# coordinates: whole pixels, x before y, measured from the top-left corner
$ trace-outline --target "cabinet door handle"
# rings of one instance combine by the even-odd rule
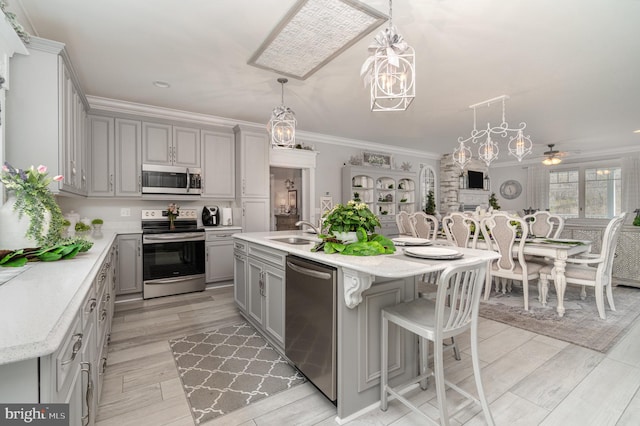
[[[107,310],[105,309],[103,309],[101,313],[100,322],[101,320],[101,322],[105,320],[107,316]]]
[[[141,257],[141,244],[139,240],[137,243],[137,253],[138,257]]]
[[[61,365],[66,365],[72,363],[75,359],[82,346],[83,333],[78,333],[73,335],[76,339],[74,343],[72,353],[70,358],[61,362]]]
[[[141,175],[139,175],[138,178],[138,191],[141,192],[142,190],[142,184]]]
[[[113,191],[113,174],[110,174],[109,183],[110,192],[111,191]]]
[[[91,372],[91,362],[81,362],[82,367],[81,371],[87,374],[87,384],[85,396],[85,399],[87,407],[87,415],[82,417],[83,426],[89,425],[91,417],[91,408],[93,401],[93,382]],[[86,365],[86,368],[83,367]]]
[[[90,302],[88,313],[92,313],[96,307],[97,306],[97,302],[96,298],[92,298],[91,297]]]
[[[99,373],[103,374],[105,373],[107,364],[107,359],[106,357],[102,357],[101,361],[102,363],[101,368],[101,372]]]

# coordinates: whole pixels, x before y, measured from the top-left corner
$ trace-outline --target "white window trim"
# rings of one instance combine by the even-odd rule
[[[549,170],[550,173],[553,172],[573,170],[578,170],[578,196],[579,218],[567,218],[565,223],[570,224],[593,225],[600,225],[608,223],[610,219],[590,218],[585,218],[585,200],[586,192],[585,173],[586,169],[601,168],[622,167],[622,163],[620,159],[608,159],[610,160],[599,161],[595,161],[576,163],[563,164],[556,166]]]

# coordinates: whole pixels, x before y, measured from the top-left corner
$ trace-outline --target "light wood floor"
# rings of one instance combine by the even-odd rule
[[[481,341],[479,345],[485,389],[497,425],[621,425],[639,425],[640,419],[640,320],[607,355],[496,322],[482,319],[479,328]],[[193,422],[168,343],[169,339],[211,329],[242,320],[234,306],[232,286],[198,293],[117,304],[104,386],[97,419],[98,426],[154,425],[191,426]],[[312,385],[306,383],[214,420],[206,425],[335,425],[336,409]],[[354,425],[424,425],[424,420],[393,400],[386,413],[375,409],[347,424]],[[467,390],[474,392],[467,339],[458,339],[464,358],[458,362],[447,356],[448,369],[444,374]],[[410,399],[421,405],[421,409],[437,418],[434,392],[431,388],[426,391],[413,391]],[[484,421],[479,409],[470,407],[456,416],[452,425],[483,425]],[[449,404],[456,404],[455,395],[451,395]]]

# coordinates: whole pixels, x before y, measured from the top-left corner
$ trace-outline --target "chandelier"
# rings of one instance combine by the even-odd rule
[[[364,79],[365,87],[370,84],[370,102],[372,111],[403,111],[407,109],[415,97],[415,52],[397,31],[392,22],[392,0],[389,0],[389,26],[378,34],[368,49],[370,54],[361,68],[361,75]]]
[[[506,138],[510,135],[507,147],[509,154],[517,158],[519,162],[527,155],[532,152],[532,143],[530,137],[523,132],[526,127],[526,123],[521,122],[518,128],[510,128],[506,120],[505,105],[505,101],[510,98],[506,95],[497,97],[468,106],[473,110],[474,117],[472,134],[467,138],[461,137],[458,138],[459,146],[453,151],[453,160],[459,167],[463,169],[471,158],[471,150],[464,144],[470,142],[476,144],[480,142],[478,153],[478,157],[485,162],[487,166],[490,166],[491,162],[498,158],[499,150],[497,143],[493,140],[492,136],[497,137]],[[502,124],[492,127],[489,122],[486,129],[478,130],[476,123],[476,108],[480,106],[490,106],[491,104],[501,101],[502,105]]]
[[[293,149],[295,146],[295,132],[296,124],[295,113],[289,108],[284,105],[284,84],[288,82],[288,78],[278,78],[277,82],[281,84],[281,105],[273,109],[270,120],[267,126],[267,130],[270,134],[271,146],[276,147]]]

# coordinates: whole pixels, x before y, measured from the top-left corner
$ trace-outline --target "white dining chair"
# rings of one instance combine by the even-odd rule
[[[421,211],[409,215],[409,218],[413,234],[417,237],[436,241],[439,228],[439,221],[435,216],[427,214]]]
[[[536,237],[551,238],[559,238],[564,226],[564,219],[560,216],[551,214],[547,211],[539,211],[532,214],[525,215],[523,218],[528,224],[529,228],[529,234]]]
[[[412,229],[409,214],[405,211],[400,211],[396,216],[396,224],[398,228],[399,235],[404,236],[409,236],[416,237]]]
[[[529,281],[539,279],[539,272],[544,265],[527,261],[523,253],[524,247],[524,241],[516,241],[519,233],[526,236],[528,231],[527,223],[523,219],[501,212],[496,212],[492,216],[484,218],[480,223],[480,227],[487,249],[498,252],[501,258],[492,263],[490,273],[492,277],[496,279],[496,291],[499,291],[498,284],[498,278],[502,286],[502,294],[511,290],[511,280],[521,281],[522,283],[525,310],[529,310]],[[539,283],[539,296],[542,302],[542,290]]]
[[[450,243],[459,247],[476,248],[478,237],[480,233],[479,222],[472,217],[458,212],[453,212],[442,218],[442,225],[447,239]]]
[[[450,425],[450,418],[446,398],[446,386],[467,398],[467,403],[457,406],[458,412],[471,403],[475,403],[482,407],[486,424],[493,425],[494,421],[483,389],[478,351],[478,320],[479,302],[485,280],[487,262],[482,260],[474,260],[446,268],[440,276],[437,294],[435,300],[421,298],[387,307],[382,310],[381,349],[381,411],[387,411],[390,395],[433,424]],[[388,383],[389,322],[419,336],[419,374],[407,383],[392,387]],[[443,362],[444,340],[458,335],[470,330],[471,357],[478,398],[451,382],[445,379]],[[403,396],[404,390],[417,384],[425,391],[430,377],[434,377],[439,417],[438,422],[428,416]],[[434,344],[433,367],[429,367],[429,341]]]
[[[608,303],[612,311],[615,311],[612,287],[612,271],[617,243],[626,213],[622,213],[610,220],[603,234],[601,253],[597,254],[587,254],[577,258],[568,258],[564,273],[567,284],[582,285],[581,298],[586,298],[585,286],[594,287],[596,304],[600,318],[606,319],[604,303],[604,292],[606,291]],[[546,288],[549,280],[555,280],[555,268],[551,265],[545,265],[540,272],[540,285]]]

